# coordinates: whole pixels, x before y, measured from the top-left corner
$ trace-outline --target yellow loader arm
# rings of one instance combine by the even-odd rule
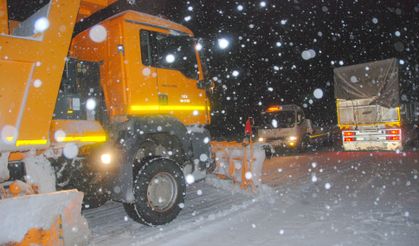
[[[8,22],[3,19],[1,30],[8,32],[0,34],[0,126],[1,133],[0,152],[24,150],[36,147],[47,147],[49,143],[49,130],[66,58],[71,40],[80,2],[72,0],[51,1],[51,3],[38,10],[35,14],[18,24],[14,29],[10,29],[5,26]],[[3,9],[6,1],[2,0]]]
[[[53,113],[64,67],[76,21],[86,17],[103,8],[115,2],[117,0],[55,0],[46,5],[22,22],[8,20],[7,0],[0,0],[0,10],[3,14],[0,18],[0,143],[0,152],[12,152],[33,149],[47,148],[50,142],[49,132]]]

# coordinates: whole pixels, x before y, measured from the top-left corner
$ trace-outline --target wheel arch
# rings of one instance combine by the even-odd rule
[[[113,127],[113,133],[116,141],[121,153],[120,167],[118,172],[112,183],[113,186],[112,199],[125,202],[132,202],[134,198],[133,193],[133,189],[134,185],[133,181],[136,174],[144,164],[144,160],[136,162],[136,158],[137,152],[143,143],[150,140],[155,141],[164,141],[162,146],[166,146],[171,144],[180,147],[179,153],[175,154],[173,160],[181,166],[193,157],[191,140],[186,127],[179,121],[175,118],[168,116],[148,116],[146,117],[131,117],[128,121]],[[149,156],[158,157],[156,156],[169,157],[166,155],[160,156],[156,151]]]

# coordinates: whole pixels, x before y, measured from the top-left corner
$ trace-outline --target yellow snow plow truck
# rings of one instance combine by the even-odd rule
[[[209,131],[204,127],[210,123],[209,102],[206,93],[208,84],[204,78],[199,54],[195,48],[196,42],[191,31],[185,27],[167,20],[132,10],[133,1],[97,0],[53,0],[41,2],[0,0],[0,213],[1,221],[0,244],[83,245],[88,237],[87,223],[81,215],[82,200],[85,207],[97,206],[109,199],[122,202],[129,216],[138,222],[149,225],[160,225],[172,221],[180,212],[185,194],[186,180],[198,180],[204,178],[210,163]]]

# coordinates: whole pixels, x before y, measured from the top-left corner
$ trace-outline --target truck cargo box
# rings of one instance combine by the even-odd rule
[[[361,99],[372,99],[368,104],[377,104],[389,108],[398,107],[400,102],[399,89],[399,72],[397,60],[396,58],[386,59],[387,60],[378,61],[337,68],[334,69],[334,78],[335,84],[334,88],[335,98],[338,99],[352,100]]]

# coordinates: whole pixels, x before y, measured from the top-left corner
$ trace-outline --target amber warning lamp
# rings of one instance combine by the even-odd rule
[[[274,106],[267,107],[269,108],[265,111],[269,113],[273,112],[277,112],[282,110],[282,107],[278,105],[274,105]]]

